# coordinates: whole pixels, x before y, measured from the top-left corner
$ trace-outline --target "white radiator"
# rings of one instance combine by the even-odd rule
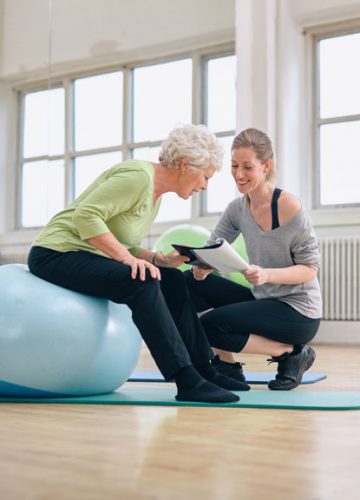
[[[321,265],[319,277],[323,300],[323,320],[339,320],[360,321],[360,237],[340,237],[338,238],[321,238],[319,241],[321,256]]]

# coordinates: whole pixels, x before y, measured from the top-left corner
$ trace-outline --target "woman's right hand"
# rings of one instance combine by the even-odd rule
[[[132,279],[136,279],[139,274],[140,281],[145,281],[146,277],[146,269],[148,269],[152,278],[156,279],[161,280],[161,274],[159,268],[147,261],[143,259],[136,258],[130,254],[130,255],[122,259],[120,262],[131,267],[131,275]]]
[[[213,272],[213,269],[211,268],[205,268],[200,266],[194,265],[192,267],[192,272],[195,279],[199,281],[206,279],[206,278],[209,274]]]

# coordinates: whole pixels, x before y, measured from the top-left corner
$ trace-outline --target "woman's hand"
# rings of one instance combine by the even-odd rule
[[[187,257],[180,254],[176,251],[167,254],[157,253],[155,255],[154,263],[162,267],[175,268],[176,268],[181,265],[188,262],[190,259]]]
[[[243,272],[243,274],[249,282],[253,285],[261,285],[267,283],[269,280],[269,275],[268,270],[259,266],[255,265],[251,265],[247,270]]]
[[[213,269],[211,268],[206,268],[199,266],[196,265],[192,266],[192,271],[194,279],[201,281],[207,278],[208,275],[213,272]]]
[[[161,276],[159,268],[147,261],[142,259],[137,258],[129,254],[129,256],[124,257],[120,262],[131,267],[131,275],[132,279],[136,279],[139,273],[140,280],[145,281],[146,275],[146,269],[148,269],[152,278],[160,280]]]

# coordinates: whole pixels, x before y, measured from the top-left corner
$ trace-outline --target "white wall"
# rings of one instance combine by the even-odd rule
[[[48,0],[2,0],[4,9],[3,36],[3,58],[1,62],[0,77],[18,77],[47,66],[49,58],[48,49],[49,35],[52,40],[52,65],[56,65],[118,55],[136,50],[141,52],[152,46],[176,43],[180,49],[184,40],[209,35],[214,40],[223,33],[234,35],[234,0],[195,0],[101,0]],[[51,33],[49,33],[49,4],[52,5],[52,14]]]
[[[287,0],[292,17],[298,26],[310,26],[339,21],[344,20],[352,19],[360,16],[360,6],[358,0]]]
[[[314,174],[312,168],[311,63],[308,50],[309,43],[304,33],[305,28],[331,22],[350,20],[360,16],[360,0],[236,0],[236,47],[238,59],[237,76],[238,100],[237,106],[238,130],[252,125],[266,130],[273,139],[277,153],[279,173],[279,185],[299,196],[307,208],[311,209]],[[318,236],[360,234],[360,209],[329,209],[327,210],[313,210],[312,214]]]
[[[0,235],[11,229],[10,224],[11,217],[6,217],[5,214],[14,214],[15,208],[15,189],[16,191],[15,173],[14,169],[9,167],[15,164],[15,149],[10,147],[14,139],[16,128],[16,122],[15,117],[12,111],[16,106],[16,96],[9,86],[0,83],[0,143],[3,147],[0,147]]]

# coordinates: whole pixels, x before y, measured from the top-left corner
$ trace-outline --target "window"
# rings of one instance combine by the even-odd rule
[[[324,207],[360,204],[360,193],[358,187],[360,179],[357,156],[355,152],[360,136],[360,70],[358,62],[360,58],[360,29],[358,33],[331,35],[327,34],[315,37],[316,55],[315,59],[317,79],[316,114],[315,118],[317,143],[317,199],[317,206]]]
[[[133,71],[134,99],[133,132],[134,140],[133,157],[147,159],[151,161],[157,161],[161,143],[171,129],[178,125],[192,122],[192,59],[184,59],[176,61],[137,68]],[[162,196],[162,201],[156,222],[184,220],[191,218],[191,199],[183,200],[173,193],[167,193]],[[137,147],[141,143],[150,141],[156,144],[151,147]]]
[[[38,227],[44,225],[50,218],[83,192],[96,177],[109,167],[128,158],[135,158],[157,162],[162,141],[173,127],[187,123],[206,123],[224,144],[226,155],[223,170],[215,175],[209,186],[208,192],[199,194],[188,200],[182,200],[173,193],[165,194],[156,222],[168,222],[186,220],[210,213],[221,212],[236,192],[230,173],[230,147],[235,129],[235,56],[231,53],[207,54],[203,52],[172,60],[150,63],[140,66],[130,65],[99,74],[90,74],[60,79],[57,88],[36,89],[22,92],[22,126],[20,160],[21,175],[19,223],[20,227]],[[205,85],[198,85],[193,83],[201,81]]]
[[[23,134],[23,147],[20,155],[21,161],[21,224],[25,227],[40,226],[46,223],[55,213],[64,208],[65,200],[65,170],[64,166],[65,140],[64,114],[65,104],[65,96],[63,87],[49,90],[34,92],[26,94],[23,101],[24,111]]]
[[[74,179],[74,197],[79,196],[93,180],[105,170],[111,166],[122,161],[123,125],[123,72],[120,71],[73,80],[74,91],[74,138],[73,155],[74,161],[73,165]]]
[[[207,60],[206,75],[207,89],[205,113],[207,118],[206,123],[210,130],[217,134],[224,147],[224,160],[222,170],[216,173],[213,180],[209,184],[204,204],[206,213],[215,213],[223,211],[229,202],[235,197],[237,192],[234,181],[231,176],[231,144],[235,134],[236,120],[236,62],[234,54],[225,56],[213,58]]]

